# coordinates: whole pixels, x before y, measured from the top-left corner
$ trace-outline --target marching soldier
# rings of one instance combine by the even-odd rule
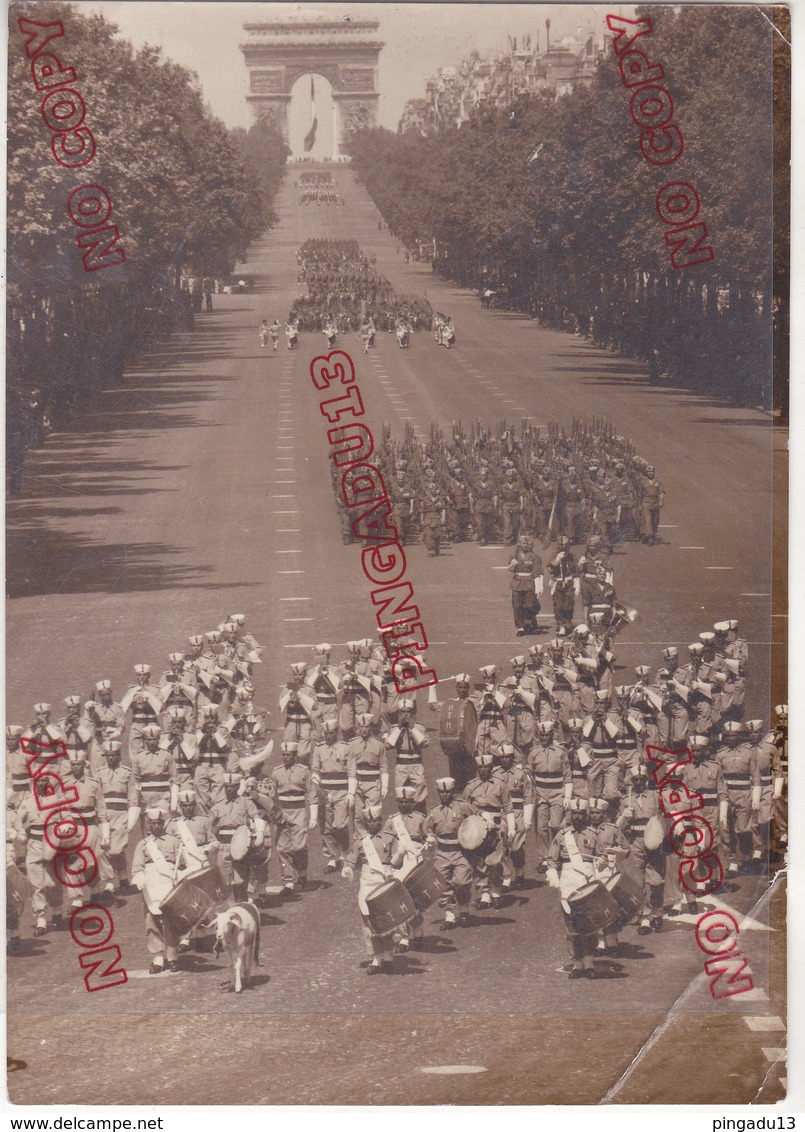
[[[424,815],[427,791],[422,753],[429,745],[429,740],[425,729],[414,722],[415,704],[413,700],[405,698],[399,701],[399,723],[389,731],[385,738],[386,747],[390,751],[394,751],[396,755],[394,774],[395,787],[410,786],[414,792],[414,801],[418,810]]]
[[[315,727],[319,714],[316,695],[306,682],[307,676],[307,665],[303,662],[297,662],[291,665],[291,678],[280,694],[279,705],[285,719],[283,734],[284,741],[297,743],[297,749],[302,751],[304,761],[308,761],[313,747]],[[325,718],[330,716],[330,704],[325,702],[324,711]]]
[[[171,972],[179,971],[179,939],[171,924],[162,914],[158,904],[147,889],[148,872],[157,872],[170,884],[175,880],[177,859],[181,846],[180,840],[166,832],[166,811],[160,806],[151,806],[146,811],[145,817],[150,831],[136,846],[132,863],[132,882],[143,894],[147,949],[152,957],[149,974],[156,975],[164,972],[166,965]]]
[[[578,595],[580,587],[575,558],[570,549],[571,544],[567,536],[560,536],[558,544],[559,550],[556,556],[549,562],[548,569],[553,579],[550,587],[558,636],[563,637],[573,630],[573,617],[575,597]]]
[[[593,761],[592,752],[583,739],[583,731],[584,721],[577,717],[572,717],[568,722],[567,729],[567,738],[562,744],[567,754],[571,778],[571,797],[589,799],[594,796],[589,784],[589,771]]]
[[[98,858],[97,850],[106,851],[110,845],[110,831],[105,798],[100,783],[86,774],[86,754],[82,751],[75,751],[69,755],[70,774],[64,783],[77,790],[78,798],[70,804],[70,808],[82,817],[88,830],[83,844]],[[71,909],[81,908],[92,899],[92,890],[97,884],[97,875],[87,878],[87,883],[80,886],[71,885],[72,896]]]
[[[479,853],[473,854],[473,872],[479,894],[478,908],[487,908],[498,905],[502,892],[502,869],[501,862],[507,841],[514,840],[516,831],[513,807],[508,790],[500,780],[493,778],[493,754],[479,754],[475,757],[476,777],[469,782],[464,792],[464,799],[479,813],[486,818],[490,828],[496,829],[500,842],[500,848],[489,854]]]
[[[298,744],[284,741],[281,745],[283,765],[275,768],[270,775],[276,799],[277,849],[282,871],[283,893],[289,895],[304,889],[307,883],[308,859],[308,830],[314,828],[318,821],[318,804],[316,788],[309,769],[297,761]]]
[[[352,879],[356,868],[361,868],[358,896],[358,902],[364,939],[371,959],[367,969],[367,975],[375,975],[389,967],[393,960],[394,936],[392,932],[380,934],[372,930],[366,898],[376,887],[393,878],[393,869],[402,864],[403,854],[399,848],[396,836],[393,832],[381,829],[381,805],[369,804],[364,808],[363,819],[365,824],[360,832],[356,827],[353,844],[340,874],[346,879]]]
[[[96,769],[104,765],[103,744],[108,739],[122,736],[126,721],[126,713],[121,704],[115,701],[110,679],[103,679],[96,682],[93,699],[84,702],[85,719],[93,732],[93,740],[90,750],[90,765]]]
[[[621,830],[609,819],[609,806],[603,798],[591,798],[588,809],[590,827],[596,832],[595,857],[596,879],[603,882],[618,872],[618,865],[630,855],[629,845]],[[605,955],[616,956],[620,953],[618,934],[618,928],[624,924],[620,917],[614,925],[602,931],[596,949]]]
[[[159,748],[169,753],[174,760],[180,789],[188,788],[193,784],[199,756],[198,743],[195,735],[187,730],[187,717],[181,706],[174,703],[165,713],[166,730],[160,735]]]
[[[506,855],[504,859],[504,869],[505,873],[502,883],[504,890],[513,886],[519,889],[525,885],[524,873],[526,856],[525,851],[526,836],[533,824],[535,801],[534,784],[531,777],[522,765],[515,764],[515,747],[510,743],[504,741],[499,750],[498,757],[499,765],[492,774],[507,788],[512,804],[515,828],[514,836],[508,840]]]
[[[93,730],[82,717],[83,704],[79,695],[70,695],[64,701],[66,709],[66,715],[58,721],[57,726],[63,738],[68,756],[74,753],[81,753],[85,756],[85,760],[89,759],[90,745],[94,736]]]
[[[354,793],[350,795],[348,772],[348,750],[346,744],[338,740],[338,719],[329,718],[322,721],[322,740],[315,746],[311,762],[312,780],[318,792],[319,802],[319,819],[326,873],[334,873],[341,867],[350,847],[350,815],[354,805]]]
[[[166,711],[173,708],[180,708],[184,714],[187,726],[195,722],[198,692],[194,684],[190,682],[190,676],[185,667],[185,653],[175,652],[169,655],[170,669],[161,675],[159,689],[159,695]]]
[[[507,740],[507,734],[504,722],[504,710],[506,703],[506,697],[496,686],[497,668],[493,665],[484,665],[479,671],[484,681],[483,688],[474,692],[470,697],[476,708],[478,720],[478,727],[476,735],[476,753],[492,753],[499,744]]]
[[[588,777],[590,788],[594,796],[603,798],[612,805],[620,796],[621,766],[619,762],[616,740],[620,732],[619,720],[615,713],[609,710],[609,696],[607,692],[599,690],[596,694],[596,702],[594,712],[584,720],[582,733],[584,741],[590,748],[593,758]]]
[[[338,703],[341,686],[340,676],[335,666],[330,665],[330,645],[320,643],[315,650],[317,663],[305,678],[306,687],[305,691],[309,699],[312,692],[312,698],[318,709],[316,715],[319,721],[334,720],[338,723]],[[300,734],[286,734],[286,740],[302,743],[304,736]],[[298,664],[291,669],[298,668]]]
[[[387,819],[383,826],[384,831],[393,833],[397,839],[397,851],[402,854],[402,862],[395,870],[395,877],[403,881],[421,860],[427,836],[426,816],[416,809],[416,791],[411,785],[398,786],[395,792],[398,810]],[[423,935],[423,916],[419,912],[400,928],[397,950],[404,953],[410,948],[417,949],[421,946]]]
[[[209,813],[213,805],[224,797],[223,778],[228,766],[231,750],[228,731],[219,723],[218,708],[211,704],[202,707],[200,717],[200,729],[195,732],[195,741],[198,753],[194,777],[194,786],[201,808]]]
[[[128,889],[126,854],[129,837],[140,816],[139,798],[136,780],[132,769],[121,764],[122,745],[119,740],[106,740],[102,746],[106,764],[98,770],[98,780],[104,797],[109,827],[109,845],[99,858],[100,879],[104,886],[104,892],[111,894],[117,889],[122,895]]]
[[[771,735],[772,749],[772,765],[774,777],[773,820],[775,851],[784,856],[788,843],[788,704],[776,705],[775,711],[777,722]]]
[[[243,778],[239,773],[224,772],[222,782],[224,797],[213,805],[209,814],[214,840],[218,845],[217,864],[227,882],[231,887],[233,898],[237,901],[247,899],[252,866],[248,858],[240,861],[235,861],[232,856],[232,839],[239,828],[247,827],[253,835],[255,848],[261,848],[266,844],[268,830],[266,821],[251,798],[242,793]],[[264,884],[267,875],[263,872],[262,879]],[[261,877],[253,878],[259,883]]]
[[[50,926],[54,930],[60,930],[64,927],[62,914],[64,890],[54,870],[55,853],[44,839],[44,827],[46,812],[39,809],[32,788],[20,803],[17,812],[17,821],[27,840],[25,863],[25,872],[30,888],[31,909],[35,918],[34,936],[45,936]]]
[[[489,481],[486,469],[482,468],[477,482],[470,496],[474,521],[478,534],[479,545],[484,546],[492,542],[494,538],[495,515],[497,508],[497,496],[493,486]]]
[[[146,726],[158,724],[163,705],[158,686],[151,682],[151,666],[141,663],[134,666],[136,683],[129,688],[122,698],[120,705],[124,713],[131,711],[131,728],[129,738],[129,748],[130,754],[139,748],[143,730]]]
[[[727,788],[720,765],[712,758],[711,742],[707,735],[695,734],[690,739],[691,762],[680,764],[674,768],[672,778],[683,783],[689,795],[700,795],[702,807],[690,817],[705,820],[712,831],[712,851],[719,859],[719,868],[722,857],[722,831],[727,829],[728,807]],[[700,892],[713,891],[708,865],[701,865],[697,859],[690,865],[690,875],[683,884],[676,867],[667,868],[665,891],[667,901],[672,904],[668,915],[675,916],[685,911],[691,914],[699,914],[697,897]],[[674,783],[668,783],[663,786],[664,809],[671,815],[676,807],[683,811],[691,806],[690,798],[683,794],[677,807],[674,798]],[[680,840],[684,838],[688,819],[678,819],[676,827]],[[699,833],[691,820],[695,838]]]
[[[523,534],[518,540],[514,555],[508,565],[508,569],[511,573],[511,597],[515,628],[518,636],[537,633],[537,617],[541,608],[539,598],[542,594],[544,586],[542,560],[533,550],[533,539],[528,535]]]
[[[551,845],[564,820],[566,807],[569,803],[572,789],[571,771],[566,751],[555,739],[555,725],[552,720],[539,723],[539,744],[533,747],[528,764],[528,771],[533,784],[533,794],[537,856],[537,873],[544,873]]]
[[[569,806],[569,824],[555,834],[548,855],[547,879],[550,887],[558,890],[567,934],[571,947],[573,963],[569,975],[571,979],[596,978],[593,958],[596,946],[596,934],[578,932],[573,920],[568,899],[591,881],[594,875],[594,861],[596,854],[597,833],[588,823],[588,802],[583,799],[571,799]]]
[[[157,724],[147,724],[142,729],[141,736],[142,748],[130,754],[130,764],[138,794],[143,832],[147,833],[147,816],[144,811],[148,808],[162,805],[164,809],[175,810],[177,793],[179,786],[175,761],[169,752],[160,748],[161,730]]]
[[[663,926],[664,887],[666,861],[661,847],[649,848],[646,843],[646,831],[652,817],[660,820],[660,808],[657,791],[648,789],[648,778],[645,765],[639,764],[632,772],[632,781],[626,797],[623,801],[616,825],[622,829],[631,849],[631,860],[645,889],[645,896],[637,935],[644,935],[661,931]]]
[[[358,734],[347,744],[349,791],[354,798],[354,812],[356,828],[362,831],[363,811],[369,805],[380,805],[388,793],[389,783],[389,773],[388,762],[384,743],[371,734],[373,720],[371,715],[364,713],[357,718]]]
[[[736,721],[729,721],[723,727],[723,746],[716,750],[715,758],[723,773],[729,802],[727,835],[728,871],[733,874],[747,867],[752,855],[752,827],[753,799],[759,804],[761,783],[756,754],[747,742],[742,742],[743,726]]]
[[[458,830],[464,819],[476,811],[465,799],[455,797],[455,780],[449,776],[436,780],[439,803],[430,810],[427,816],[426,825],[429,845],[435,846],[434,864],[448,881],[449,886],[439,904],[445,911],[445,919],[441,927],[442,932],[454,929],[457,924],[455,910],[459,911],[459,921],[462,926],[469,926],[469,907],[473,878],[473,869],[467,854],[460,845],[458,838]]]
[[[7,787],[12,790],[18,801],[28,793],[31,781],[27,765],[27,757],[20,744],[21,739],[25,733],[25,728],[18,725],[6,725],[6,753]]]

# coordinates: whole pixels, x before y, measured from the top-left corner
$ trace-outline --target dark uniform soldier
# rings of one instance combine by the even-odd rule
[[[440,555],[442,533],[445,520],[445,500],[434,480],[425,482],[422,498],[421,511],[422,516],[421,520],[423,539],[429,558]]]
[[[648,465],[645,470],[645,475],[640,476],[639,481],[640,505],[640,531],[642,541],[651,545],[657,542],[658,529],[660,513],[664,500],[664,490],[655,473],[653,466]]]
[[[518,538],[523,508],[523,486],[516,476],[516,469],[512,467],[507,467],[500,487],[499,498],[503,521],[503,543],[512,544],[516,542]]]
[[[570,549],[570,541],[563,535],[559,540],[559,552],[549,563],[548,569],[553,579],[550,587],[558,636],[563,636],[572,631],[573,623],[574,602],[579,590],[580,583],[577,575],[575,558]]]
[[[436,785],[440,802],[428,812],[426,824],[429,844],[434,845],[436,850],[434,864],[447,879],[449,887],[439,903],[445,912],[445,920],[441,927],[442,931],[452,930],[456,925],[456,907],[459,913],[459,921],[463,927],[469,924],[469,905],[472,891],[473,871],[468,855],[459,844],[458,831],[464,819],[475,812],[473,806],[462,798],[456,799],[454,795],[456,784],[452,777],[437,778]]]
[[[596,879],[603,882],[616,874],[630,854],[629,846],[623,833],[609,818],[609,806],[603,798],[594,798],[589,801],[589,824],[596,834],[595,851]],[[620,953],[618,931],[626,922],[622,916],[615,923],[601,932],[597,945],[597,951],[614,957]]]
[[[494,538],[495,517],[497,505],[497,496],[494,488],[489,479],[486,469],[482,468],[471,496],[474,520],[478,535],[479,544],[483,546],[492,542]]]
[[[511,573],[511,597],[515,628],[518,636],[526,634],[534,634],[538,632],[536,619],[541,607],[539,599],[544,586],[542,559],[533,552],[533,539],[527,535],[522,535],[519,539],[514,555],[507,568]]]

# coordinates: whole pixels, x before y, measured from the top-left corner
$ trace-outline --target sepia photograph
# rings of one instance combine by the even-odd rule
[[[12,1106],[780,1106],[787,1098],[788,606],[791,15],[787,7],[738,4],[283,3],[25,0],[8,5],[6,384],[6,1094]]]

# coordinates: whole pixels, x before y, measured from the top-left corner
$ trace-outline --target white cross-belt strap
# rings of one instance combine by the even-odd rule
[[[585,863],[579,850],[574,836],[572,830],[565,830],[563,836],[565,846],[571,863],[576,871],[585,874],[587,870]]]
[[[206,863],[206,858],[202,850],[199,846],[184,818],[177,820],[176,825],[185,848],[189,856],[193,857],[197,861]]]
[[[169,877],[173,877],[174,870],[160,850],[152,834],[146,840],[146,846],[152,861],[157,867],[158,871]]]
[[[392,823],[404,852],[417,855],[419,851],[417,846],[412,840],[400,814],[394,814],[392,817]]]
[[[382,873],[385,871],[385,867],[382,863],[375,847],[371,836],[367,834],[361,838],[361,843],[368,865],[375,871]]]

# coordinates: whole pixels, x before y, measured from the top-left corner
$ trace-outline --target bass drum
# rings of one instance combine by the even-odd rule
[[[439,869],[430,860],[423,860],[408,873],[403,882],[411,897],[418,911],[424,911],[438,900],[448,888],[447,880]]]
[[[166,920],[181,935],[186,936],[201,920],[214,905],[226,902],[230,896],[230,889],[218,867],[209,867],[187,875],[162,899],[160,909]]]
[[[365,897],[371,930],[376,935],[387,935],[416,915],[417,908],[405,885],[398,880],[394,879],[381,884]]]
[[[439,739],[441,747],[449,762],[450,774],[456,781],[456,792],[461,791],[474,774],[475,769],[473,761],[478,727],[477,711],[474,704],[468,699],[462,700],[456,698],[445,701],[441,706],[439,721]]]
[[[613,896],[604,885],[596,880],[579,889],[568,898],[569,916],[572,928],[578,935],[589,935],[608,928],[618,919],[619,907]]]

